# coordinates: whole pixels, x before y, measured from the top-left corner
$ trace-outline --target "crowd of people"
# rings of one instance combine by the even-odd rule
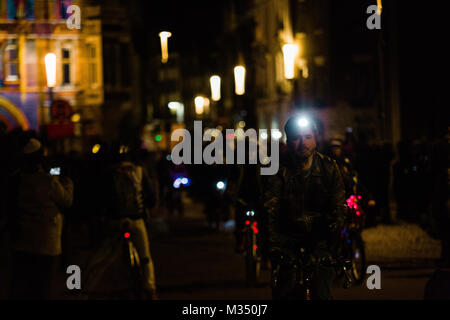
[[[70,265],[71,249],[74,245],[67,236],[69,228],[76,229],[81,225],[88,225],[89,247],[94,250],[110,235],[108,228],[114,224],[126,222],[129,229],[133,234],[134,243],[139,254],[143,271],[145,295],[150,299],[157,299],[154,267],[150,252],[147,228],[149,210],[157,204],[159,197],[156,180],[151,178],[147,168],[148,158],[137,149],[133,153],[132,144],[118,143],[100,144],[98,149],[83,156],[73,152],[66,156],[53,156],[48,154],[48,150],[35,132],[15,130],[1,136],[1,145],[5,156],[1,156],[1,191],[2,195],[1,208],[1,224],[2,240],[5,240],[4,234],[8,234],[9,248],[12,253],[12,272],[9,295],[13,299],[48,299],[54,295],[54,282],[57,271]],[[29,271],[30,265],[39,276]]]
[[[267,181],[258,174],[258,165],[245,165],[226,166],[214,165],[194,166],[174,165],[167,153],[150,153],[141,149],[139,142],[100,143],[98,149],[84,155],[74,152],[61,157],[49,155],[47,148],[35,132],[16,130],[7,133],[3,130],[0,134],[0,146],[2,153],[0,160],[0,189],[2,196],[0,206],[0,228],[2,235],[9,234],[13,253],[13,273],[10,294],[11,298],[47,298],[51,296],[52,273],[61,265],[66,264],[72,245],[66,236],[68,229],[87,223],[89,227],[89,245],[94,248],[106,234],[104,222],[125,219],[130,220],[139,240],[137,246],[143,259],[148,296],[152,299],[157,298],[154,270],[147,231],[150,208],[166,209],[170,216],[184,214],[182,195],[183,185],[191,185],[190,195],[204,203],[206,220],[212,229],[219,230],[227,219],[235,219],[236,251],[243,252],[239,225],[243,223],[242,214],[251,206],[262,213],[261,200]],[[432,141],[399,142],[397,156],[391,144],[370,145],[364,135],[356,139],[348,131],[344,139],[334,138],[318,146],[318,150],[336,160],[344,182],[346,199],[353,194],[362,195],[366,202],[366,227],[382,223],[394,223],[399,220],[421,224],[430,234],[443,240],[443,260],[449,262],[448,207],[448,136]],[[30,264],[43,276],[34,277],[27,269]],[[391,210],[392,199],[397,203],[396,215]]]

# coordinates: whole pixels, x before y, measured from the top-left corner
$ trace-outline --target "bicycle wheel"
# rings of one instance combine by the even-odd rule
[[[351,260],[352,266],[351,272],[356,284],[360,284],[363,282],[365,274],[366,264],[365,250],[364,243],[359,233],[352,235],[352,256]]]

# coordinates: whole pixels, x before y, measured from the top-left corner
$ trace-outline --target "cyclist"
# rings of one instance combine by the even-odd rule
[[[149,299],[157,299],[154,269],[152,258],[150,253],[148,233],[146,227],[147,211],[155,205],[156,199],[154,191],[147,174],[143,167],[132,162],[131,158],[130,147],[123,144],[113,144],[109,160],[110,165],[106,170],[103,181],[105,184],[102,189],[105,216],[113,220],[119,220],[119,222],[126,222],[139,255],[145,280],[144,287]]]
[[[297,257],[301,247],[305,247],[317,258],[324,258],[332,256],[330,231],[335,231],[342,223],[346,208],[345,199],[345,190],[339,170],[335,161],[317,152],[316,147],[317,128],[312,120],[297,115],[289,119],[285,126],[285,130],[287,138],[287,155],[280,163],[278,174],[268,178],[267,188],[264,192],[264,207],[267,209],[270,255],[274,265],[283,257],[293,261]],[[334,268],[318,265],[315,269],[311,285],[311,299],[331,299],[330,289],[334,276]],[[291,299],[296,285],[296,272],[294,267],[288,264],[283,264],[280,268],[278,282],[272,293],[274,299]]]

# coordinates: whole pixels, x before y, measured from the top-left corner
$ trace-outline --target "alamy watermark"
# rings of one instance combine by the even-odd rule
[[[76,29],[81,29],[81,10],[79,6],[75,5],[70,5],[67,9],[66,14],[71,14],[66,21],[67,28],[71,30]]]
[[[216,164],[227,164],[235,164],[235,149],[237,150],[237,164],[246,164],[246,159],[248,154],[249,164],[257,164],[258,159],[263,166],[260,169],[260,175],[273,175],[277,173],[279,168],[279,139],[269,139],[266,129],[260,129],[258,135],[255,129],[247,129],[244,133],[244,129],[226,129],[226,138],[225,147],[223,136],[221,131],[217,129],[207,129],[203,134],[202,121],[194,121],[194,127],[193,148],[192,150],[192,140],[190,132],[185,129],[177,129],[172,132],[171,137],[171,142],[177,142],[182,138],[181,142],[174,146],[171,153],[171,157],[174,164],[200,164],[204,163],[209,165]],[[203,142],[211,142],[205,147],[202,151]],[[268,154],[268,141],[270,140],[270,157]],[[246,141],[247,137],[249,148],[246,154]],[[280,132],[276,129],[271,129],[269,133]],[[234,137],[238,137],[235,148]],[[193,161],[191,155],[193,149]]]
[[[377,5],[369,5],[367,9],[366,14],[371,14],[368,18],[366,22],[366,25],[369,30],[377,29],[381,29],[381,6]]]
[[[69,290],[73,290],[75,289],[80,290],[81,288],[81,270],[79,266],[77,265],[71,265],[67,267],[66,273],[70,275],[67,279],[66,284],[66,285]]]
[[[375,265],[371,265],[367,267],[366,273],[371,275],[367,278],[366,285],[369,290],[373,290],[375,289],[380,290],[381,288],[381,270],[379,266]]]

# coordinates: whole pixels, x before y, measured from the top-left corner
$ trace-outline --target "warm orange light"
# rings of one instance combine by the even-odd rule
[[[293,79],[295,75],[295,62],[298,52],[298,46],[294,44],[285,44],[283,47],[284,66],[284,70],[285,78],[288,79]]]
[[[168,38],[172,37],[171,36],[171,33],[167,31],[162,31],[164,32],[160,32],[159,35],[161,40],[161,44],[162,60],[161,58],[162,63],[166,63],[168,60]]]
[[[71,120],[72,122],[76,123],[80,121],[81,119],[81,118],[80,114],[76,113],[72,115]]]
[[[99,144],[95,144],[92,149],[92,153],[94,154],[98,153],[101,147]]]
[[[241,95],[245,94],[245,75],[246,71],[244,66],[237,66],[234,68],[235,86],[235,92],[237,95]]]
[[[377,14],[380,15],[381,15],[382,9],[382,0],[377,0],[377,7],[378,5]]]
[[[204,97],[204,112],[205,114],[209,114],[210,112],[210,100],[208,98]]]
[[[211,92],[211,97],[213,101],[219,101],[221,98],[221,79],[219,76],[215,75],[210,78]]]
[[[200,96],[198,96],[194,98],[195,108],[196,114],[199,114],[200,115],[204,113],[205,100],[204,97]]]
[[[56,82],[56,55],[53,53],[47,53],[45,57],[45,64],[47,80],[47,85],[49,88],[53,88],[55,86]]]

